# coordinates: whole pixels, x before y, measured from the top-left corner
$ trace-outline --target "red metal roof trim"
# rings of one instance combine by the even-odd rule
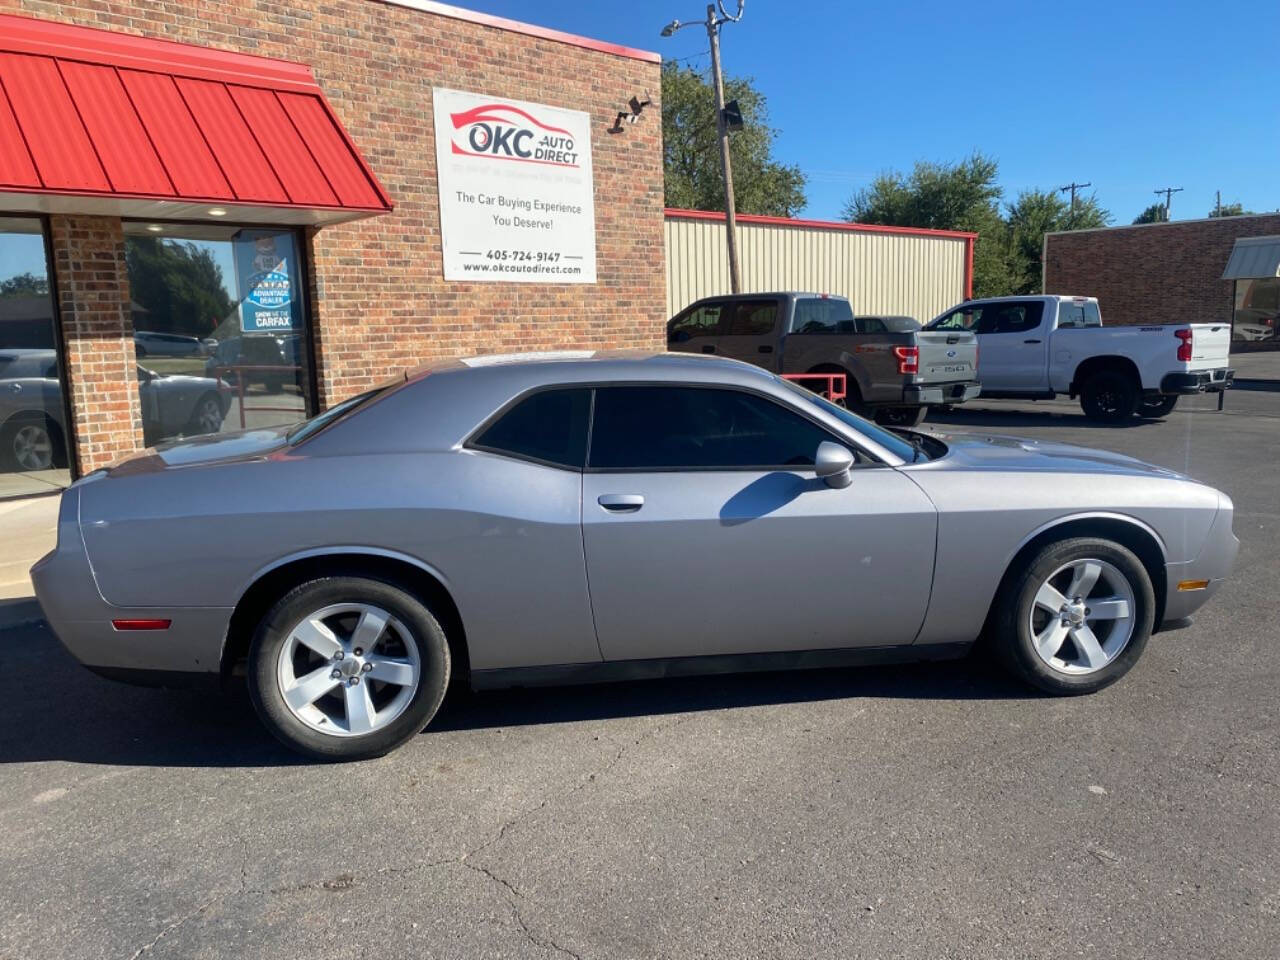
[[[386,4],[420,11],[544,39],[560,42],[590,50],[651,63],[662,63],[660,54],[582,36],[451,5],[433,0],[380,0]]]
[[[810,228],[856,232],[893,234],[911,236],[928,236],[972,240],[979,236],[974,232],[843,222],[824,221],[744,214],[737,214],[736,219],[738,223],[769,225],[798,228]],[[664,217],[675,219],[710,220],[723,222],[726,217],[724,212],[665,208]]]
[[[289,208],[365,214],[390,211],[391,201],[337,119],[308,67],[294,63],[10,15],[0,15],[0,191]]]

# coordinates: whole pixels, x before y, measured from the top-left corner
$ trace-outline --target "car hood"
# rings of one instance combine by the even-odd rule
[[[1175,479],[1187,479],[1183,474],[1121,454],[1069,444],[999,435],[932,433],[949,447],[947,455],[933,462],[940,467],[974,470],[1010,470],[1142,476],[1157,476]]]
[[[287,434],[296,424],[289,424],[276,427],[251,429],[237,432],[213,434],[161,444],[111,468],[111,475],[125,475],[152,472],[171,468],[257,458],[262,457],[287,445]]]

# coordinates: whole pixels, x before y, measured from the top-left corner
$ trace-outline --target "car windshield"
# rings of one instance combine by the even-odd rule
[[[390,385],[384,385],[344,401],[316,416],[299,423],[288,432],[285,439],[291,444],[297,444],[311,437],[332,423],[390,389]]]
[[[796,383],[779,377],[780,382],[799,396],[840,420],[846,425],[868,439],[876,443],[906,462],[911,462],[921,459],[928,459],[928,455],[900,437],[866,420]]]

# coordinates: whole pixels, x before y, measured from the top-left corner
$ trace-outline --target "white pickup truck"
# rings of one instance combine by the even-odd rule
[[[1103,327],[1097,298],[1049,295],[1007,297],[968,301],[932,320],[925,329],[974,332],[978,336],[981,397],[1044,399],[1063,394],[1079,399],[1089,419],[1120,423],[1134,415],[1159,418],[1172,411],[1180,395],[1224,391],[1232,385],[1233,371],[1228,368],[1231,330],[1229,324],[1200,324]]]

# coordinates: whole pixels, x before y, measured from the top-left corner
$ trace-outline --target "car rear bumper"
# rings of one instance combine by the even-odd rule
[[[904,387],[903,402],[910,405],[951,405],[960,404],[979,396],[981,389],[980,383],[973,381],[958,381],[947,383],[911,385]]]
[[[184,675],[197,682],[204,676],[218,677],[222,650],[231,613],[230,608],[200,608],[118,607],[107,603],[99,594],[80,534],[77,517],[79,492],[74,486],[64,493],[60,512],[57,547],[34,565],[30,574],[44,615],[56,637],[79,662],[96,672],[120,678],[154,676],[172,679]],[[112,622],[127,620],[169,620],[167,629],[117,629]]]
[[[1218,369],[1185,373],[1174,373],[1166,374],[1161,381],[1160,392],[1164,394],[1193,394],[1205,392],[1216,392],[1228,389],[1232,386],[1235,371],[1227,368]]]

